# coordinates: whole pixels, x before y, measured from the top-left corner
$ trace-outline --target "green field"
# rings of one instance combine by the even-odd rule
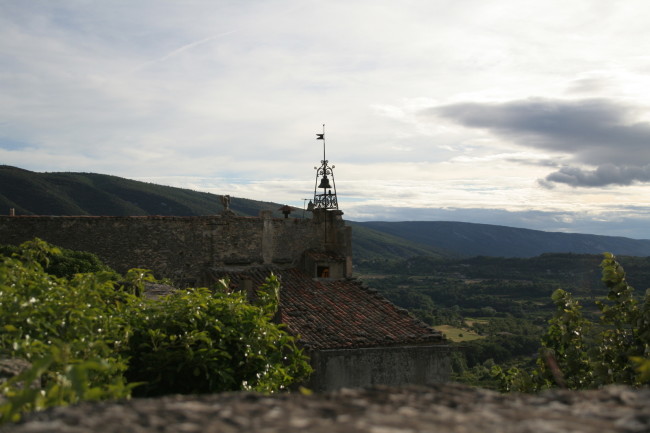
[[[437,325],[439,326],[434,326],[434,328],[444,333],[449,340],[453,342],[463,342],[475,340],[485,338],[485,337],[479,335],[474,332],[469,330],[456,327],[449,325]]]
[[[484,325],[489,323],[489,319],[485,318],[473,318],[467,317],[465,318],[465,322],[468,326],[472,326],[475,324],[484,324]]]

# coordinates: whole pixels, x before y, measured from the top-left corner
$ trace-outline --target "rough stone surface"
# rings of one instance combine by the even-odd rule
[[[390,433],[439,432],[470,433],[503,432],[557,433],[566,432],[650,432],[650,389],[634,390],[624,387],[609,387],[602,390],[581,392],[552,391],[536,395],[503,395],[495,392],[452,384],[421,387],[346,389],[327,394],[307,396],[292,394],[269,396],[247,393],[235,393],[201,396],[174,396],[155,399],[140,399],[109,403],[86,403],[71,407],[52,409],[29,416],[22,424],[0,427],[1,433],[88,432],[102,433],[181,432],[263,432],[267,433],[316,432],[330,433],[345,432]]]
[[[16,217],[0,216],[0,237],[2,243],[17,244],[38,237],[58,246],[70,249],[93,252],[116,271],[123,273],[132,267],[152,269],[158,278],[168,278],[177,283],[190,286],[208,283],[201,278],[208,268],[241,267],[269,264],[296,266],[300,260],[303,252],[316,247],[328,236],[328,247],[345,256],[351,254],[350,234],[343,221],[333,216],[326,223],[319,220],[271,218],[269,214],[264,218],[226,216],[174,217],[151,216],[143,217],[24,216]]]
[[[17,358],[0,358],[0,383],[3,383],[26,370],[31,367],[31,363],[25,360]]]
[[[330,391],[346,387],[351,388],[363,387],[372,384],[378,384],[396,386],[403,386],[413,384],[422,385],[448,382],[450,377],[451,365],[450,355],[451,349],[447,344],[432,345],[362,348],[338,350],[331,350],[313,351],[311,358],[311,363],[315,371],[307,384],[310,389],[320,391]]]
[[[15,358],[0,358],[0,386],[29,368],[33,365],[31,363],[23,359]],[[31,388],[37,389],[41,388],[41,384],[40,379],[35,379],[30,385]],[[14,385],[22,389],[25,383],[19,382]],[[0,405],[5,401],[5,397],[0,394]]]

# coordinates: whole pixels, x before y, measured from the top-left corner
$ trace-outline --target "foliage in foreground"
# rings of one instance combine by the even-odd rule
[[[66,253],[37,239],[24,244],[8,256],[0,255],[0,358],[16,358],[28,360],[33,366],[18,376],[0,385],[0,422],[19,419],[21,413],[54,405],[63,405],[90,399],[128,398],[132,391],[144,395],[158,395],[172,393],[202,393],[244,389],[269,392],[283,389],[311,373],[307,358],[296,346],[295,340],[271,320],[277,308],[279,281],[272,275],[260,290],[256,306],[248,303],[243,295],[223,290],[191,289],[154,300],[141,297],[145,281],[153,279],[149,271],[133,269],[123,279],[110,270],[55,276],[46,272],[52,258]]]
[[[515,368],[505,371],[495,365],[493,372],[501,381],[502,390],[531,391],[557,386],[572,389],[596,388],[607,384],[624,384],[636,386],[650,383],[650,290],[647,291],[643,303],[633,297],[634,290],[627,282],[624,270],[612,254],[606,253],[601,265],[603,282],[609,290],[606,300],[597,302],[600,313],[599,321],[594,323],[583,316],[582,305],[567,292],[558,288],[551,297],[557,309],[542,340],[542,345],[537,362],[537,368],[530,372]]]
[[[201,393],[226,391],[243,389],[270,392],[284,389],[297,379],[303,378],[311,372],[305,358],[292,337],[271,321],[277,309],[277,297],[263,295],[276,292],[280,285],[277,279],[272,275],[261,289],[259,298],[268,302],[253,306],[247,302],[245,293],[221,291],[214,293],[205,288],[180,291],[153,302],[134,312],[133,321],[133,334],[129,340],[129,368],[126,373],[129,382],[145,382],[134,391],[137,395],[159,395],[171,393]]]

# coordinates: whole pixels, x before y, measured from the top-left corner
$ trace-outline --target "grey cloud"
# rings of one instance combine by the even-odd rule
[[[559,183],[579,187],[600,187],[608,185],[628,185],[638,182],[650,182],[650,123],[631,121],[638,108],[603,99],[563,100],[539,99],[528,99],[501,103],[460,103],[427,109],[424,114],[442,116],[466,127],[484,129],[518,145],[555,152],[567,153],[574,166],[562,167],[539,182],[547,188]],[[585,170],[574,165],[585,164],[597,167],[593,170]],[[547,165],[552,165],[552,161],[547,161]]]
[[[603,99],[587,99],[574,101],[541,99],[528,99],[501,103],[459,103],[427,109],[423,114],[440,116],[467,127],[485,129],[518,145],[551,151],[569,153],[576,162],[591,164],[597,166],[608,163],[619,165],[637,165],[650,163],[650,123],[636,123],[629,121],[638,109]]]
[[[553,183],[561,183],[576,187],[598,187],[610,185],[630,185],[636,182],[650,182],[650,165],[642,166],[616,166],[612,164],[604,164],[593,170],[586,170],[575,167],[563,167],[559,170],[549,175],[539,183],[546,187],[551,187]]]
[[[610,84],[609,80],[605,77],[588,77],[576,80],[571,83],[567,89],[567,92],[575,94],[585,94],[597,92],[607,88]]]
[[[561,165],[559,161],[555,159],[542,159],[520,158],[506,158],[505,161],[515,163],[530,165],[534,166],[551,167],[555,168]]]

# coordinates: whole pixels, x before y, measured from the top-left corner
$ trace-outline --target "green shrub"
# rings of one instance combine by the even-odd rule
[[[537,363],[538,368],[529,373],[515,369],[507,372],[495,368],[494,375],[500,379],[504,390],[531,391],[557,386],[573,389],[595,388],[610,384],[621,384],[637,386],[650,384],[650,291],[646,291],[645,299],[641,305],[633,295],[634,289],[628,284],[624,270],[612,254],[606,253],[601,265],[603,283],[609,289],[606,300],[596,302],[601,314],[596,324],[582,316],[582,306],[567,292],[560,289],[555,291],[552,298],[556,306],[556,313],[549,322],[549,326],[541,341],[542,345]]]
[[[311,371],[306,357],[296,346],[294,339],[271,320],[277,308],[278,279],[271,275],[257,296],[262,305],[250,305],[242,293],[221,291],[214,293],[205,288],[180,291],[159,299],[144,303],[142,308],[134,315],[133,334],[129,342],[128,356],[131,360],[127,374],[129,381],[146,382],[134,392],[139,395],[158,395],[172,393],[203,393],[240,390],[252,390],[268,392],[284,389],[292,383],[305,377]]]
[[[90,252],[69,250],[52,246],[37,238],[28,243],[30,249],[40,244],[38,256],[38,260],[46,273],[59,277],[71,278],[76,274],[80,273],[109,272],[114,273],[114,271],[100,260],[98,256]],[[0,256],[3,255],[7,257],[20,256],[26,253],[24,246],[19,247],[12,245],[0,245]],[[115,273],[116,278],[119,276]]]
[[[50,353],[36,361],[31,367],[4,383],[0,384],[0,396],[4,397],[4,401],[0,406],[0,424],[9,421],[18,422],[23,413],[53,406],[63,406],[83,401],[128,398],[132,388],[138,384],[126,384],[118,377],[111,383],[102,383],[95,386],[91,385],[90,375],[105,372],[113,368],[101,359],[70,362],[65,356],[66,348],[54,345],[49,347]],[[63,371],[57,372],[51,371],[54,364],[64,365]],[[35,387],[34,384],[43,384]],[[44,381],[46,375],[48,380]]]
[[[243,389],[270,392],[286,389],[290,384],[307,376],[311,371],[305,355],[296,345],[294,338],[272,321],[278,307],[279,281],[272,275],[260,290],[255,305],[248,302],[243,294],[222,290],[214,292],[204,288],[184,290],[153,300],[138,296],[143,290],[145,282],[153,280],[151,271],[132,268],[123,279],[111,271],[102,270],[89,273],[77,273],[66,278],[48,274],[45,269],[63,252],[36,238],[0,257],[0,357],[27,359],[32,363],[32,368],[0,386],[0,395],[6,399],[0,406],[0,422],[18,419],[22,412],[54,405],[69,404],[82,400],[128,397],[134,388],[141,395],[158,395],[170,393],[201,393]],[[17,386],[21,383],[30,383],[36,379],[44,385],[42,390]]]
[[[0,386],[0,393],[6,400],[0,407],[1,421],[17,420],[21,412],[38,409],[52,405],[70,404],[82,399],[125,397],[129,395],[131,386],[126,385],[123,374],[127,366],[126,360],[120,353],[120,348],[128,339],[130,326],[127,313],[138,299],[115,289],[114,273],[106,271],[76,275],[70,279],[56,277],[45,272],[42,264],[46,265],[61,251],[40,240],[33,240],[12,252],[12,257],[0,256],[0,357],[27,359],[33,364],[32,368]],[[19,383],[31,383],[34,379],[43,384],[43,389],[20,387]]]
[[[56,277],[45,272],[41,263],[48,263],[50,257],[59,253],[57,249],[40,240],[33,240],[22,245],[19,253],[12,257],[0,257],[0,314],[3,320],[0,331],[0,356],[23,358],[32,361],[49,355],[51,345],[65,345],[67,353],[66,358],[71,360],[104,359],[112,368],[99,375],[119,377],[126,368],[125,360],[119,356],[119,349],[128,339],[130,327],[126,313],[136,300],[129,295],[114,289],[114,275],[109,272],[78,274],[70,279]],[[61,368],[55,361],[51,369]],[[97,381],[103,381],[108,377],[98,377]]]

